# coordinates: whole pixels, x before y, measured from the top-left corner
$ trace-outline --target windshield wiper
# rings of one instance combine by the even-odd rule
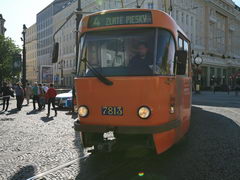
[[[87,66],[96,76],[99,80],[105,84],[110,86],[113,85],[113,84],[114,83],[105,77],[99,72],[91,65],[89,64],[86,58],[82,59],[81,58],[81,62],[84,62]]]

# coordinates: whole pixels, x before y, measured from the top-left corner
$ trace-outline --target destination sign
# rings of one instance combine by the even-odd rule
[[[152,15],[150,11],[133,11],[129,12],[114,12],[110,13],[102,14],[91,16],[89,17],[88,28],[93,28],[107,26],[124,25],[143,24],[152,24]]]

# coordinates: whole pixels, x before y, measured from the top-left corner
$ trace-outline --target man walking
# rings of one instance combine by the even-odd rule
[[[34,83],[34,86],[32,90],[33,90],[33,110],[37,109],[36,108],[35,104],[37,100],[38,106],[38,110],[41,110],[41,107],[39,99],[39,94],[40,94],[38,85],[36,84],[38,83]]]
[[[53,84],[50,84],[50,87],[47,92],[45,96],[46,96],[46,99],[48,99],[48,110],[47,117],[51,116],[50,115],[50,107],[52,103],[52,106],[55,112],[55,116],[57,116],[57,111],[55,107],[55,98],[57,94],[56,90],[54,89]]]
[[[21,110],[23,101],[24,99],[24,92],[23,88],[22,88],[20,83],[18,83],[15,89],[17,104],[17,109],[20,110]]]

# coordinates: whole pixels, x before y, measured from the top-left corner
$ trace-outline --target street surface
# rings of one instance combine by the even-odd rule
[[[15,100],[11,101],[9,111],[4,113],[0,112],[0,180],[10,179],[11,180],[39,179],[70,180],[76,179],[83,180],[138,180],[136,179],[166,180],[240,180],[240,96],[236,97],[233,92],[229,96],[227,93],[217,92],[214,94],[210,92],[203,92],[198,95],[193,94],[193,102],[191,123],[190,130],[183,141],[173,147],[166,152],[157,156],[150,152],[140,148],[131,148],[119,153],[115,153],[96,155],[90,155],[83,151],[79,138],[79,134],[74,132],[73,123],[76,118],[66,111],[59,111],[57,117],[46,118],[46,111],[32,111],[32,104],[28,106],[24,106],[20,112],[15,110],[16,104]],[[52,110],[51,115],[55,115]]]

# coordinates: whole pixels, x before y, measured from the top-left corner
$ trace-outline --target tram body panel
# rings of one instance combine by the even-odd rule
[[[189,127],[189,122],[191,111],[191,79],[190,77],[176,76],[176,89],[177,89],[176,93],[177,97],[176,102],[177,100],[178,113],[179,120],[180,118],[182,122],[182,130],[181,134],[185,134],[187,131]]]
[[[81,118],[80,121],[83,125],[84,123],[91,124],[99,125],[118,126],[149,126],[158,125],[176,119],[175,114],[171,115],[169,113],[170,101],[170,97],[174,95],[169,94],[169,92],[173,92],[173,88],[174,80],[169,84],[165,81],[168,81],[168,77],[127,77],[129,78],[121,77],[114,77],[110,78],[114,84],[111,86],[107,86],[100,82],[95,78],[80,78],[75,80],[76,84],[76,90],[82,93],[77,94],[77,98],[78,104],[82,105],[86,105],[89,109],[89,114],[86,118]],[[123,116],[112,116],[102,115],[102,107],[106,106],[116,106],[123,107]],[[137,109],[142,106],[148,106],[152,111],[151,116],[147,119],[141,119],[137,114]]]

